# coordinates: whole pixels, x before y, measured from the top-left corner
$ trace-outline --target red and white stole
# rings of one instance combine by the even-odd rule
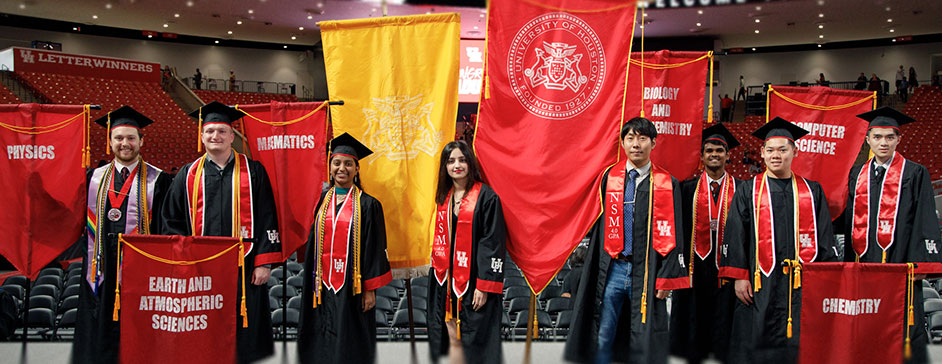
[[[877,231],[876,235],[877,243],[883,251],[883,262],[885,262],[887,251],[894,242],[894,235],[896,226],[902,179],[906,159],[899,153],[894,153],[890,166],[884,174],[877,216]],[[867,167],[861,169],[856,181],[853,209],[853,226],[852,230],[853,246],[858,258],[864,255],[868,250],[871,225],[869,225],[870,209],[870,179],[873,174],[873,157],[867,163]]]
[[[451,200],[455,189],[450,190],[445,201],[437,207],[434,237],[432,249],[432,265],[436,279],[441,286],[446,285],[449,273],[449,258],[453,257],[451,263],[452,288],[459,299],[467,292],[469,285],[471,268],[470,263],[473,258],[472,251],[472,235],[473,217],[481,188],[481,183],[474,183],[462,199],[459,207],[455,235],[454,254],[450,253],[451,220],[453,213]]]
[[[693,224],[693,232],[691,236],[691,244],[696,254],[701,260],[705,260],[714,248],[711,237],[711,232],[716,231],[717,236],[715,246],[721,246],[727,217],[728,209],[735,191],[735,183],[732,176],[727,173],[720,186],[720,193],[718,201],[713,201],[708,175],[704,172],[699,179],[694,195],[692,220]],[[720,254],[716,254],[715,261],[718,269]]]
[[[674,222],[673,188],[670,173],[652,164],[649,179],[648,223],[657,229],[647,238],[651,239],[655,250],[663,256],[667,255],[676,245],[674,238],[676,228]],[[624,203],[624,188],[626,169],[626,164],[618,163],[610,169],[606,185],[605,209],[604,216],[606,225],[605,229],[604,248],[613,259],[624,250],[624,228],[622,224]],[[636,200],[636,204],[641,202]]]
[[[316,217],[316,223],[319,228],[317,239],[320,246],[320,274],[325,286],[336,294],[341,290],[345,283],[347,263],[350,255],[351,247],[350,241],[359,241],[360,228],[359,213],[359,199],[361,191],[353,185],[344,199],[338,212],[336,208],[337,200],[336,188],[331,188],[325,196],[323,208],[319,211]]]
[[[245,257],[251,252],[253,245],[251,241],[254,229],[253,218],[253,197],[251,183],[251,172],[248,165],[248,158],[243,154],[235,152],[235,163],[232,178],[232,237],[246,239]],[[192,164],[187,173],[186,187],[187,187],[189,211],[192,233],[196,236],[204,235],[205,204],[205,189],[204,166],[208,156],[204,155]]]
[[[754,178],[753,194],[754,212],[753,218],[756,238],[756,255],[757,267],[765,276],[769,276],[775,268],[775,219],[771,202],[771,195],[768,185],[768,171]],[[809,186],[805,179],[793,173],[792,184],[794,230],[796,234],[794,242],[798,257],[802,263],[812,262],[817,256],[817,234],[815,202]]]

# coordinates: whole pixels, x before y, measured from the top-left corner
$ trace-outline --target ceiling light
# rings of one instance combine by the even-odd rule
[[[698,10],[697,13],[698,15],[702,15],[703,14],[703,10]]]
[[[819,35],[819,39],[823,39],[824,37],[823,33],[822,35]]]
[[[643,17],[647,17],[648,15],[648,13],[644,13],[643,16]]]
[[[179,18],[180,16],[180,14],[179,13],[175,13],[174,16],[175,18]]]
[[[889,29],[889,32],[893,33],[894,31],[895,33],[895,29]]]
[[[889,6],[888,6],[884,9],[888,12],[891,11],[891,7]]]
[[[473,29],[479,29],[479,27],[478,26],[474,26]]]
[[[818,44],[817,47],[820,48],[822,47],[822,44]]]
[[[295,36],[291,36],[292,41],[293,40],[296,40],[297,37]]]
[[[165,28],[168,28],[169,26],[169,25],[165,23],[164,25],[163,23],[163,27]]]
[[[755,21],[755,23],[760,23],[760,19],[758,18],[756,18]]]
[[[244,23],[240,20],[238,20],[237,23],[237,25],[240,25]]]
[[[286,45],[284,45],[283,48],[286,49],[289,47]]]
[[[823,29],[824,25],[823,24],[819,24],[818,27],[819,29]]]
[[[26,4],[25,3],[21,3],[20,5],[19,3],[19,7],[20,9],[24,9],[26,8]]]
[[[92,15],[93,20],[94,19],[98,19],[98,16],[96,15]]]
[[[151,38],[153,37],[153,35],[149,35],[146,37]]]
[[[893,19],[892,18],[888,18],[887,21],[888,23],[892,23],[893,21]]]
[[[761,6],[757,6],[755,7],[756,11],[761,11],[762,9],[762,7]]]
[[[189,8],[190,7],[194,6],[194,2],[192,1],[187,1],[186,4]]]
[[[819,6],[823,6],[825,5],[825,1],[823,0],[819,0],[818,3]]]
[[[215,44],[219,44],[219,40],[215,40],[214,42]]]
[[[819,18],[823,18],[824,16],[824,14],[823,13],[819,13],[818,16]]]
[[[485,16],[485,14],[484,15],[483,13],[478,15],[482,18],[486,17]]]
[[[897,41],[894,37],[894,39],[892,39],[892,42],[896,42]]]
[[[308,15],[307,18],[309,20],[313,19],[313,16],[312,15]]]
[[[249,9],[247,10],[248,14],[254,14],[254,10],[253,9]]]
[[[301,31],[305,30],[304,29],[303,25],[302,27],[297,28]]]
[[[316,4],[318,8],[322,8],[323,6],[323,2],[319,2]]]
[[[697,27],[701,27],[703,25],[699,22],[697,23],[696,24]]]
[[[761,32],[757,29],[753,31],[755,32],[754,33],[758,34]]]
[[[227,32],[227,34],[232,35],[233,33],[231,30]]]
[[[76,27],[71,28],[74,30],[72,31],[78,31],[78,28]]]
[[[112,8],[112,4],[108,3],[106,3],[105,6],[106,9],[110,9]]]
[[[756,48],[754,47],[750,49],[753,51],[756,51]]]

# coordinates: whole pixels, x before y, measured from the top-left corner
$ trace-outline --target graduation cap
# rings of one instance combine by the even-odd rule
[[[916,121],[915,119],[891,107],[882,107],[871,111],[857,115],[856,117],[869,121],[868,130],[875,127],[882,128],[892,128],[899,131],[900,126]]]
[[[141,129],[153,123],[154,121],[129,106],[126,105],[109,112],[94,122],[110,130],[119,126],[128,126]]]
[[[242,118],[245,114],[241,111],[217,101],[213,101],[189,113],[189,116],[198,119],[201,125],[216,123],[223,123],[231,126],[232,122]]]
[[[125,126],[132,127],[139,130],[153,123],[152,120],[129,106],[125,105],[109,112],[94,122],[108,129],[108,133],[106,133],[106,154],[110,154],[110,133],[113,128],[121,126]]]
[[[773,138],[786,138],[792,141],[798,140],[809,133],[808,131],[780,117],[776,117],[753,132],[752,135],[761,140],[766,141]]]
[[[718,123],[708,128],[707,128],[702,131],[702,144],[709,142],[715,144],[723,145],[728,151],[740,145],[738,141],[726,127],[722,123]]]
[[[331,140],[329,144],[329,147],[331,151],[331,158],[335,155],[345,155],[353,158],[359,160],[372,154],[373,152],[350,134],[345,132]]]

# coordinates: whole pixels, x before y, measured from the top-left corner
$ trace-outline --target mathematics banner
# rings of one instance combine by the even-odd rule
[[[857,118],[856,115],[872,110],[876,101],[875,92],[865,91],[831,89],[827,87],[806,87],[770,86],[768,93],[767,112],[767,121],[777,117],[793,122],[811,133],[796,141],[798,153],[792,164],[793,171],[802,176],[820,183],[826,195],[832,220],[838,218],[843,211],[846,204],[848,190],[847,185],[849,172],[861,148],[868,125],[867,121]]]
[[[3,203],[0,213],[0,254],[28,277],[35,279],[41,269],[79,239],[86,221],[86,193],[85,182],[88,159],[86,154],[88,123],[88,109],[84,106],[60,105],[21,104],[17,105],[0,105],[0,143],[3,149],[0,158],[0,199]]]
[[[489,2],[484,88],[480,106],[474,146],[486,179],[500,196],[508,229],[508,252],[535,292],[540,292],[559,270],[601,212],[600,186],[603,169],[617,161],[618,138],[624,106],[627,65],[633,31],[635,2],[618,0],[494,0]]]
[[[639,116],[643,102],[643,114],[655,124],[658,132],[656,146],[651,155],[652,163],[665,169],[673,176],[681,181],[691,177],[697,171],[700,161],[699,156],[704,118],[705,91],[708,80],[707,76],[711,60],[712,54],[707,52],[678,52],[664,50],[655,52],[632,53],[628,91],[630,95],[625,108],[625,120]]]
[[[388,258],[393,269],[393,279],[427,274],[430,260],[439,159],[442,147],[454,139],[458,98],[458,83],[460,19],[457,13],[439,14],[319,22],[326,66],[326,75],[330,99],[344,102],[343,106],[331,108],[333,135],[349,133],[375,152],[360,163],[360,177],[365,192],[377,198],[384,208]]]
[[[323,181],[327,180],[326,153],[326,124],[327,106],[325,102],[287,103],[274,101],[269,104],[247,105],[237,105],[238,109],[247,114],[241,119],[252,158],[263,164],[271,182],[276,202],[280,236],[270,240],[274,242],[281,240],[283,254],[285,259],[306,243],[314,216],[313,211],[319,199]]]
[[[904,314],[908,305],[905,295],[907,291],[907,264],[836,263],[810,263],[802,265],[802,295],[799,363],[898,363],[903,356],[904,340]]]
[[[240,325],[245,318],[237,318],[243,303],[237,295],[241,260],[241,243],[239,239],[226,237],[170,236],[148,235],[122,235],[120,242],[123,259],[120,271],[120,292],[115,301],[120,303],[114,310],[120,314],[121,335],[120,358],[121,363],[234,363],[236,354],[236,325]]]

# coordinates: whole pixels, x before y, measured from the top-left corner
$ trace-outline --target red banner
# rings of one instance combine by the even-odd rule
[[[251,156],[264,165],[272,186],[276,203],[283,255],[285,259],[306,243],[310,227],[314,219],[313,211],[319,199],[322,186],[327,177],[326,154],[326,118],[327,104],[318,102],[298,103],[285,103],[274,101],[270,104],[242,105],[237,107],[247,114],[242,120]]]
[[[808,263],[802,265],[803,274],[799,363],[898,363],[903,356],[905,297],[907,286],[907,264],[831,263]],[[840,343],[840,347],[835,347],[835,343]]]
[[[13,47],[4,51],[13,51],[13,71],[20,72],[31,72],[64,74],[77,76],[105,78],[145,82],[160,82],[161,77],[160,64],[156,63],[146,62],[116,58],[93,56],[25,48]]]
[[[875,102],[875,93],[867,91],[841,90],[824,87],[798,87],[776,86],[770,87],[767,109],[768,120],[779,116],[809,131],[808,135],[796,141],[799,152],[793,162],[792,170],[803,177],[820,183],[826,195],[832,220],[836,218],[842,213],[846,204],[847,194],[848,173],[834,171],[850,171],[864,141],[868,123],[855,115],[872,110]]]
[[[0,160],[0,201],[4,202],[0,212],[0,253],[20,271],[32,278],[36,278],[40,270],[80,237],[85,220],[85,149],[88,118],[88,111],[82,106],[60,105],[21,104],[17,105],[0,105],[0,142],[4,148]]]
[[[678,180],[684,180],[693,176],[699,165],[699,155],[704,115],[704,97],[711,54],[704,52],[676,52],[665,50],[654,52],[632,53],[628,90],[630,95],[625,106],[625,120],[641,115],[641,102],[644,106],[643,115],[654,123],[658,132],[656,146],[651,155],[652,163],[665,169]]]
[[[496,0],[490,2],[484,91],[480,106],[475,148],[486,178],[501,198],[509,236],[508,251],[535,292],[540,292],[553,277],[601,212],[600,187],[602,170],[616,161],[625,86],[627,64],[634,24],[635,1],[595,0],[570,0],[538,1]]]
[[[119,306],[121,331],[120,363],[164,362],[169,363],[234,363],[236,354],[236,325],[242,322],[236,318],[242,303],[237,295],[240,258],[240,239],[225,237],[134,235],[123,235],[120,248],[123,254],[120,275],[120,297],[116,297]]]

